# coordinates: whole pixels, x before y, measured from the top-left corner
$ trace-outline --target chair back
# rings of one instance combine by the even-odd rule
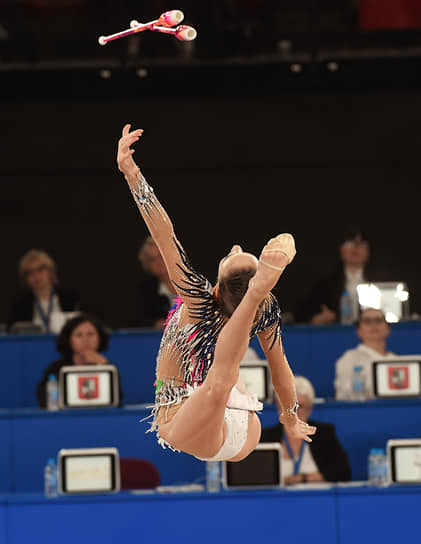
[[[158,469],[150,462],[144,459],[132,458],[120,458],[121,485],[121,489],[151,489],[160,485],[161,479]]]

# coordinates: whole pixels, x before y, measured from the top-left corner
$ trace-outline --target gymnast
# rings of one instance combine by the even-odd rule
[[[157,357],[155,403],[151,415],[153,419],[149,431],[156,431],[159,443],[164,447],[183,451],[202,460],[219,460],[240,461],[254,450],[260,439],[261,425],[256,412],[264,408],[255,396],[250,395],[239,378],[240,363],[247,349],[250,339],[257,335],[269,365],[272,381],[282,409],[280,419],[290,435],[310,442],[316,429],[297,418],[297,402],[293,376],[282,347],[280,309],[270,290],[274,287],[283,271],[295,256],[294,238],[289,234],[282,234],[270,240],[262,250],[259,260],[253,255],[245,252],[237,245],[219,262],[218,277],[215,287],[194,270],[176,236],[170,219],[133,159],[131,146],[141,138],[143,130],[132,130],[128,123],[123,129],[119,142],[117,160],[119,170],[123,173],[142,216],[162,255],[179,298],[168,319]]]

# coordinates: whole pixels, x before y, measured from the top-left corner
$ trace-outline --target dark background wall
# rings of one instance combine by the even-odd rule
[[[117,141],[122,127],[127,121],[145,129],[143,141],[137,145],[135,157],[174,221],[177,233],[196,267],[213,281],[218,260],[236,241],[257,254],[268,238],[284,230],[295,234],[298,255],[277,286],[277,294],[283,308],[291,312],[312,285],[334,266],[340,237],[348,225],[358,223],[369,233],[376,260],[386,279],[406,280],[412,292],[412,311],[421,311],[421,291],[419,243],[419,129],[421,125],[420,90],[287,92],[277,96],[145,96],[99,101],[3,101],[0,106],[2,140],[0,224],[3,248],[0,272],[0,321],[5,320],[9,306],[18,290],[17,265],[20,256],[31,247],[43,248],[57,260],[60,283],[80,291],[84,308],[97,313],[115,328],[135,325],[135,294],[141,272],[135,255],[147,232],[115,162]]]

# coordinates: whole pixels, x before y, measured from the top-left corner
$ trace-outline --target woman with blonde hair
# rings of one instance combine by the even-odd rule
[[[281,322],[280,310],[275,298],[270,292],[295,254],[294,240],[290,234],[283,234],[271,239],[263,249],[259,261],[254,255],[244,252],[239,245],[234,245],[229,253],[219,262],[218,279],[215,287],[194,270],[174,232],[172,222],[133,160],[131,145],[139,140],[143,130],[130,131],[130,125],[125,125],[119,142],[117,160],[119,170],[123,173],[142,216],[163,257],[171,280],[180,298],[173,310],[164,331],[157,359],[155,404],[151,415],[153,419],[151,429],[157,432],[159,444],[183,451],[203,460],[221,460],[240,461],[253,451],[260,438],[260,422],[255,412],[263,408],[256,398],[249,395],[239,380],[239,368],[251,337],[257,335],[267,358],[273,383],[282,405],[281,419],[292,435],[310,442],[316,429],[299,420],[293,377],[283,350],[280,334]]]
[[[24,254],[19,262],[18,269],[19,275],[26,289],[26,293],[20,296],[14,303],[9,313],[8,322],[9,331],[14,323],[21,322],[31,322],[39,326],[43,332],[59,332],[52,329],[52,316],[65,312],[71,312],[79,309],[79,297],[72,291],[63,290],[58,284],[56,266],[55,261],[44,251],[37,249],[31,249]]]

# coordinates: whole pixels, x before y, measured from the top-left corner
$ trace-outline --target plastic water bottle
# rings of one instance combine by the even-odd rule
[[[376,466],[377,462],[376,455],[376,449],[372,448],[369,452],[368,459],[368,481],[369,485],[373,486],[375,485],[376,477]]]
[[[352,396],[352,400],[357,400],[362,401],[366,399],[366,393],[364,371],[362,365],[356,365],[353,367],[352,386],[353,391]]]
[[[388,485],[388,471],[387,458],[383,449],[376,449],[374,448],[370,450],[368,461],[368,475],[369,485],[376,487],[384,487]]]
[[[372,448],[369,453],[368,462],[368,477],[369,485],[376,487],[378,487],[379,483],[379,478],[380,474],[379,467],[379,450],[375,448]]]
[[[58,385],[57,380],[55,375],[51,375],[48,377],[47,388],[47,410],[54,411],[59,409],[58,400],[59,395],[58,390]]]
[[[58,493],[58,480],[57,465],[55,459],[49,458],[44,470],[44,486],[45,496],[48,498],[52,498],[57,497]]]
[[[221,477],[220,462],[216,461],[206,461],[206,488],[208,492],[212,493],[219,492],[221,488]]]
[[[384,487],[388,486],[388,468],[387,457],[383,449],[378,449],[378,487]]]
[[[340,300],[340,320],[341,324],[353,324],[353,311],[352,300],[348,291],[344,290],[342,293]]]

